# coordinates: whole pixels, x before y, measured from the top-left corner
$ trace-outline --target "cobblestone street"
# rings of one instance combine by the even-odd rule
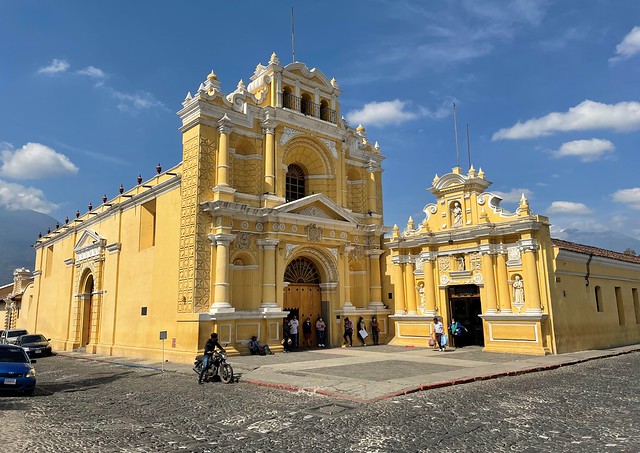
[[[293,392],[243,383],[242,375],[236,384],[209,383],[199,387],[196,375],[172,372],[160,373],[154,370],[55,356],[37,360],[38,386],[34,397],[0,396],[0,445],[13,452],[64,451],[274,451],[350,451],[355,452],[434,451],[640,451],[640,353],[631,353],[547,371],[431,390],[365,404],[358,404],[304,392]]]

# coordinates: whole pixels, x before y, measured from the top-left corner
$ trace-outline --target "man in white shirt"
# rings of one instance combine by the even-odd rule
[[[298,329],[299,323],[295,314],[289,322],[289,335],[292,341],[292,347],[295,349],[299,348],[298,347]]]
[[[433,329],[435,336],[436,345],[439,349],[439,351],[443,351],[445,350],[445,346],[441,344],[442,338],[443,333],[444,335],[444,326],[442,322],[436,317],[434,317],[433,322]]]

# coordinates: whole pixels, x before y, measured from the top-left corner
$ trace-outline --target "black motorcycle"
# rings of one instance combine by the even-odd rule
[[[212,381],[218,379],[224,383],[230,383],[233,379],[233,369],[231,365],[226,362],[227,358],[227,353],[223,351],[224,352],[214,352],[212,359],[208,361],[208,365],[203,376],[203,381]],[[204,355],[198,355],[195,359],[193,370],[199,375],[202,369]]]

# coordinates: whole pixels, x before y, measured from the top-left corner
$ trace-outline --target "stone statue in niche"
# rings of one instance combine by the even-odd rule
[[[458,265],[458,269],[459,271],[463,271],[466,270],[465,257],[463,256],[458,256],[456,259]]]
[[[426,309],[425,292],[425,286],[423,282],[421,282],[417,288],[420,302],[419,301],[418,312],[423,315]]]
[[[459,202],[455,202],[453,205],[452,212],[453,222],[453,226],[461,226],[463,222],[462,215],[462,210],[461,206]]]
[[[512,284],[514,293],[514,304],[517,305],[519,304],[522,305],[524,304],[524,282],[518,274]]]

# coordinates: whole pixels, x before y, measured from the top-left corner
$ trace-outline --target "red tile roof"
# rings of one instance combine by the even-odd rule
[[[553,238],[551,238],[553,245],[561,249],[584,254],[598,256],[616,260],[640,264],[640,256],[635,256],[587,245],[580,244]]]

